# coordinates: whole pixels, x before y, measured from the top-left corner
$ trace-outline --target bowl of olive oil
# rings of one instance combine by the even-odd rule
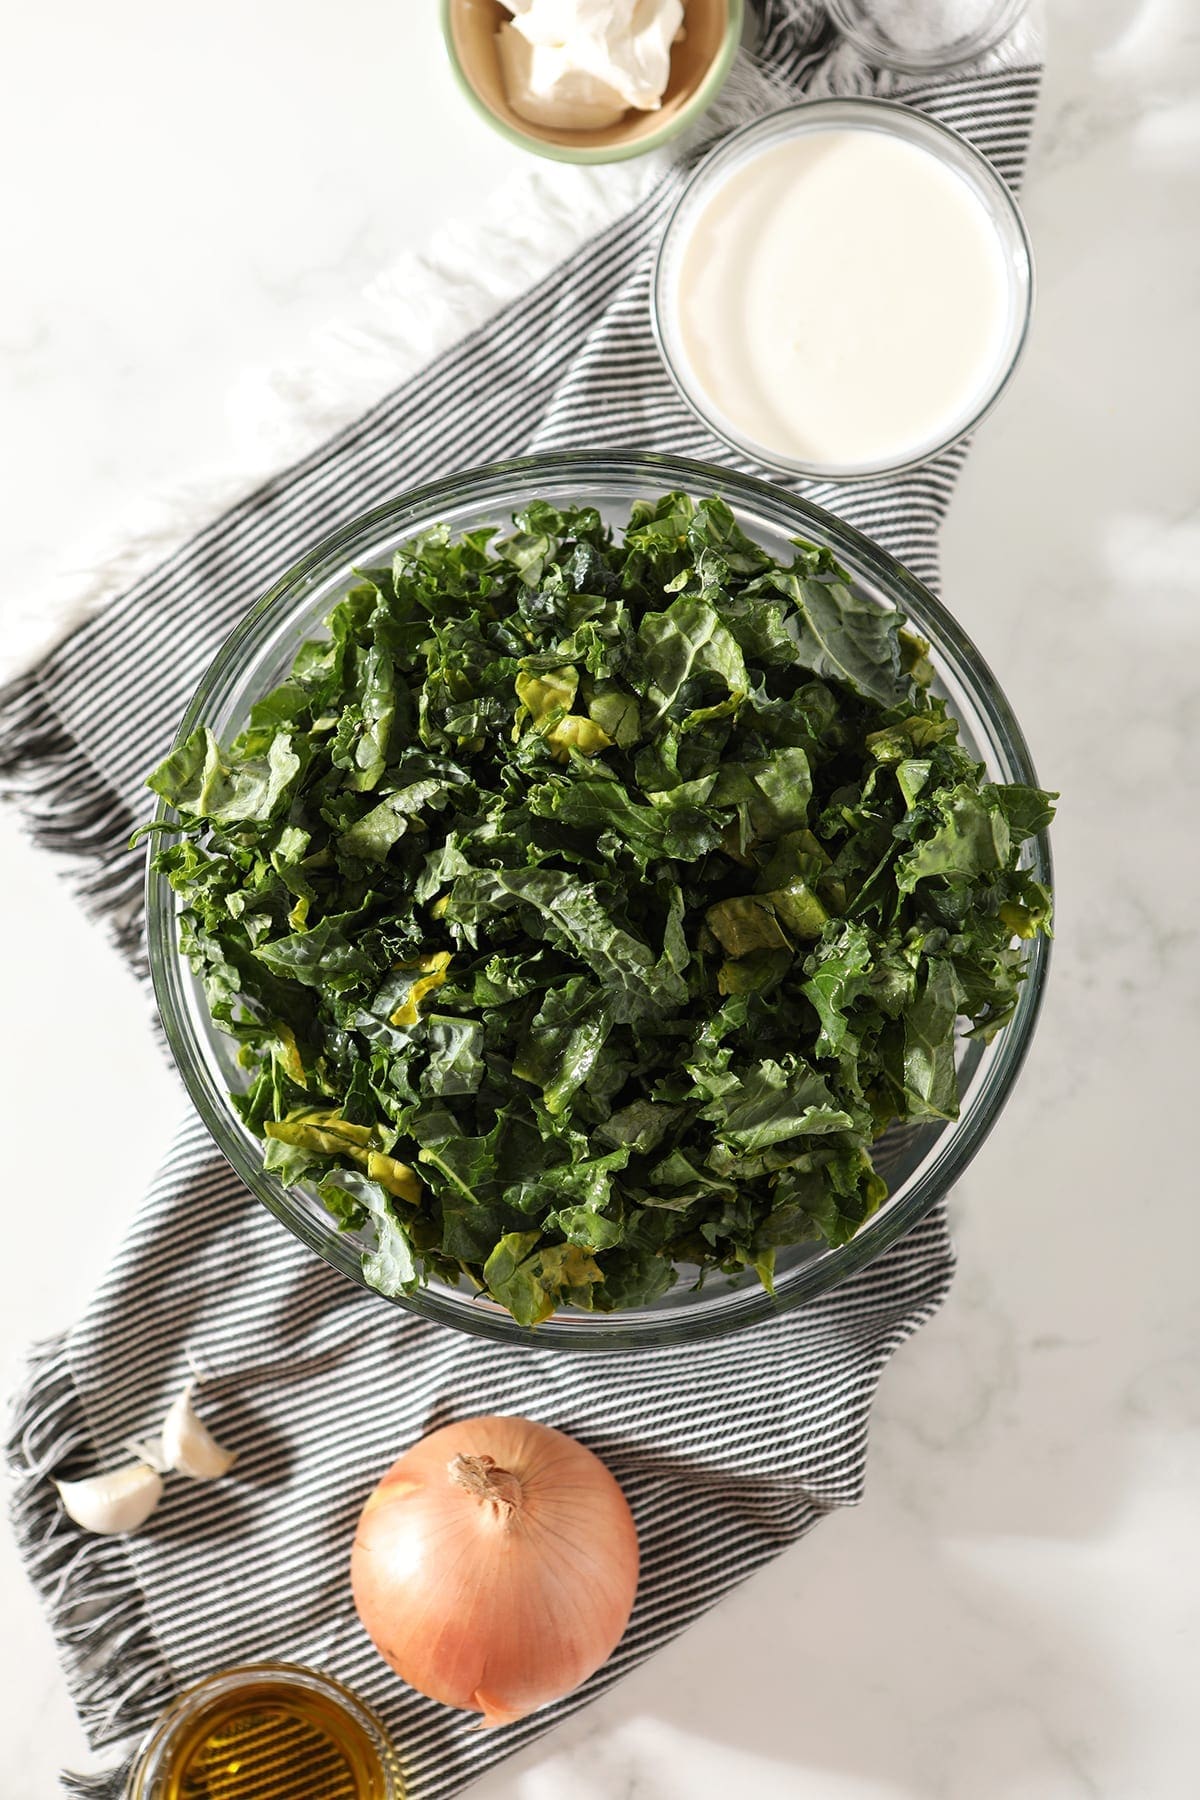
[[[285,1663],[258,1663],[214,1673],[179,1696],[155,1724],[140,1751],[127,1788],[127,1800],[403,1800],[405,1790],[400,1768],[384,1727],[373,1711],[348,1689],[324,1673]]]

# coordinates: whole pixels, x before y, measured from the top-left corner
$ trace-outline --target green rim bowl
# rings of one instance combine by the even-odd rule
[[[478,114],[507,141],[540,156],[573,164],[604,164],[638,157],[663,146],[697,121],[714,101],[728,74],[741,39],[745,0],[688,0],[684,15],[688,34],[672,53],[671,77],[659,112],[628,111],[618,122],[601,130],[570,131],[534,125],[521,119],[507,103],[495,45],[496,29],[509,15],[499,0],[441,0],[440,12],[443,37],[451,67],[461,89]]]

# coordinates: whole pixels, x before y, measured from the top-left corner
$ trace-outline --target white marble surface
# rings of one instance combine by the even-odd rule
[[[1200,244],[1200,34],[1194,0],[1058,0],[1027,206],[1041,270],[1037,332],[1015,387],[976,445],[946,534],[946,597],[997,669],[1063,806],[1057,833],[1059,938],[1046,1015],[1017,1096],[954,1199],[961,1272],[946,1310],[892,1365],[879,1396],[866,1502],[779,1560],[593,1709],[478,1785],[479,1800],[718,1800],[1193,1800],[1200,1788],[1195,1692],[1200,1663],[1199,1227],[1192,1137],[1198,1008],[1196,742],[1200,632],[1200,412],[1196,400]],[[442,65],[431,4],[262,0],[165,9],[146,0],[69,1],[7,17],[0,195],[0,444],[6,574],[0,625],[61,594],[146,493],[211,480],[231,460],[244,370],[287,360],[397,252],[420,244],[442,215],[487,212],[490,192],[520,161],[465,110]],[[0,1357],[68,1322],[80,1305],[165,1142],[180,1101],[149,1037],[141,997],[39,859],[0,822],[0,942],[7,944],[2,1032],[8,1246],[0,1266]],[[6,1800],[42,1798],[81,1745],[41,1618],[5,1538],[0,1543],[0,1791]],[[91,1086],[67,1100],[55,1077],[66,1036]],[[109,1122],[135,1111],[146,1127],[120,1141]]]

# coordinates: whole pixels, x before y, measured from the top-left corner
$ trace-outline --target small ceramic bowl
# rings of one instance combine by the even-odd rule
[[[461,87],[478,112],[505,138],[536,154],[566,162],[593,164],[630,159],[663,145],[697,120],[714,100],[729,71],[741,37],[744,0],[685,0],[684,36],[672,51],[669,82],[659,109],[648,113],[631,109],[617,122],[602,129],[572,131],[532,124],[519,116],[507,101],[497,46],[497,32],[512,15],[498,0],[441,0],[442,28],[451,64]]]

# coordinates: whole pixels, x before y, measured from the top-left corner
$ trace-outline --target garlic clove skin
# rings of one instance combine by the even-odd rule
[[[144,1462],[161,1475],[169,1472],[170,1466],[165,1455],[161,1438],[129,1439],[124,1441],[122,1447],[139,1462]]]
[[[168,1467],[192,1479],[205,1480],[217,1479],[227,1473],[236,1459],[236,1454],[219,1445],[197,1414],[192,1404],[191,1396],[194,1382],[190,1382],[169,1409],[163,1424],[161,1437],[162,1451]]]
[[[68,1516],[84,1529],[94,1533],[109,1535],[133,1532],[145,1523],[159,1502],[163,1491],[162,1476],[146,1462],[138,1462],[85,1480],[55,1483]]]

